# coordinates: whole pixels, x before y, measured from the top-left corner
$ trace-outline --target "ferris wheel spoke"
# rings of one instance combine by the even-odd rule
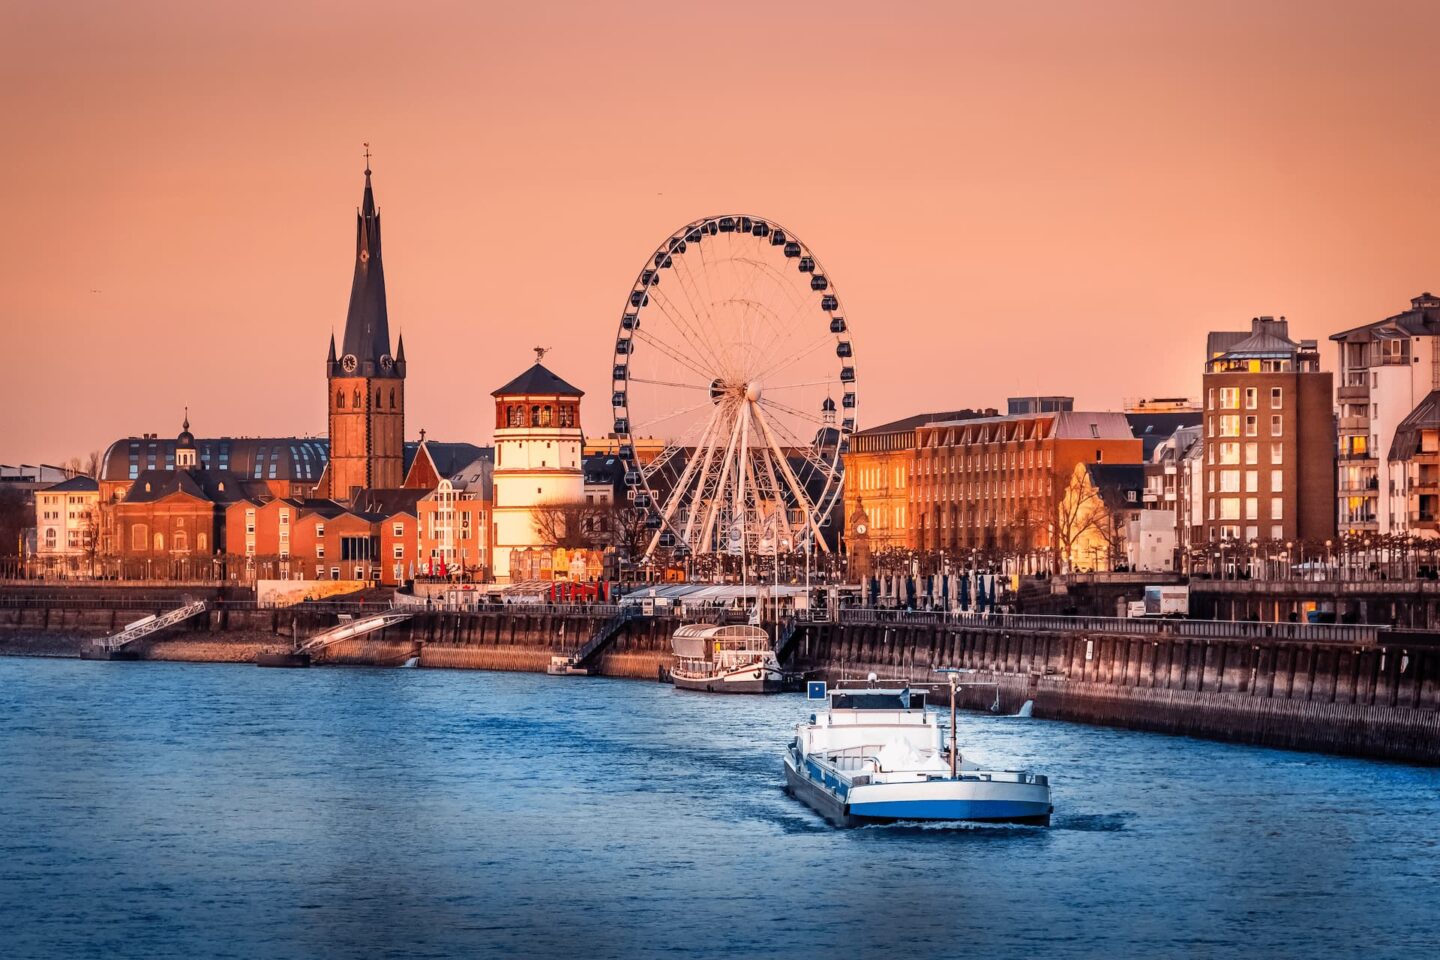
[[[803,411],[791,406],[776,401],[766,395],[758,401],[761,405],[792,416],[801,418],[822,426],[828,425],[823,418]]]
[[[650,344],[669,357],[702,377],[711,377],[709,374],[684,355],[682,351],[661,340],[652,333],[644,330],[635,330],[635,338]]]
[[[824,551],[829,553],[829,547],[825,542],[816,522],[813,505],[810,501],[805,489],[793,472],[770,426],[769,419],[758,407],[754,411],[756,420],[776,457],[776,462],[789,483],[797,503],[804,514],[805,521]]]
[[[781,358],[769,367],[765,369],[758,375],[756,379],[763,379],[780,372],[811,355],[821,348],[833,342],[833,336],[827,333],[809,346],[797,352]]]
[[[685,256],[671,254],[673,272],[690,308],[690,314],[698,327],[702,330],[715,330],[715,325],[713,317],[708,309],[704,307],[706,294],[701,291]],[[712,351],[718,359],[721,352],[712,340]]]
[[[633,425],[631,433],[637,433],[643,430],[650,430],[659,424],[714,404],[707,396],[704,400],[691,406],[687,407],[650,419],[642,421],[632,421]]]
[[[692,330],[692,324],[685,319],[680,311],[679,305],[675,304],[662,294],[656,292],[657,288],[652,288],[650,299],[673,323],[675,327],[697,355],[703,355],[708,358],[713,366],[719,367],[719,358],[712,344],[696,330]]]
[[[835,382],[833,377],[788,384],[775,385],[765,384],[764,389],[767,394],[779,390],[796,389],[813,386],[832,386]]]
[[[684,389],[710,391],[711,383],[699,384],[661,380],[632,376],[627,378],[627,382],[672,387]],[[765,389],[773,389],[768,387]]]

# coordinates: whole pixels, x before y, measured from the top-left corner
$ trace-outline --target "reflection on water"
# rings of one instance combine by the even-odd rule
[[[0,953],[7,957],[572,957],[941,956],[1428,956],[1440,888],[1433,862],[1440,835],[1440,772],[1055,723],[961,715],[970,753],[990,763],[1029,766],[1050,775],[1057,809],[1051,829],[993,825],[892,825],[837,832],[782,793],[780,752],[794,722],[810,711],[799,697],[741,698],[682,693],[657,684],[502,673],[344,669],[269,671],[237,666],[0,660]]]

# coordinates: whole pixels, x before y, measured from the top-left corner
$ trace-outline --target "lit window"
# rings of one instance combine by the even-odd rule
[[[1270,518],[1274,520],[1282,519],[1284,511],[1284,501],[1283,497],[1271,497]]]
[[[1280,436],[1283,434],[1282,419],[1281,415],[1276,414],[1271,416],[1271,436]]]

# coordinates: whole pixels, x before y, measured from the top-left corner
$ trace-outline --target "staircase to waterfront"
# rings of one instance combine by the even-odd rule
[[[603,623],[590,638],[573,653],[566,656],[552,657],[549,673],[556,675],[582,675],[587,674],[594,659],[610,642],[614,640],[637,613],[635,607],[621,607],[619,611]]]
[[[366,635],[410,619],[414,614],[411,610],[391,609],[378,614],[343,622],[334,627],[312,636],[297,646],[296,653],[310,654],[336,643]]]
[[[179,607],[154,616],[137,621],[116,633],[96,641],[95,648],[106,654],[120,653],[126,645],[206,612],[209,607],[206,601],[200,600],[187,603]]]
[[[783,665],[792,645],[800,632],[800,621],[794,617],[789,617],[779,625],[774,646],[777,661]]]

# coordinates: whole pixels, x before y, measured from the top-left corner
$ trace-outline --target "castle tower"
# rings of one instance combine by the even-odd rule
[[[363,201],[357,215],[356,263],[341,351],[338,356],[332,333],[327,363],[330,457],[325,479],[316,495],[349,500],[360,489],[401,487],[404,476],[404,385],[406,366],[402,338],[391,355],[382,257],[380,216],[375,204],[367,155]]]
[[[584,482],[582,464],[583,435],[580,424],[580,399],[584,394],[539,363],[545,351],[537,348],[537,363],[492,394],[496,399],[495,458],[493,481],[493,568],[496,581],[511,581],[510,553],[515,549],[548,546],[537,526],[536,508],[543,504],[578,504],[584,502]]]

